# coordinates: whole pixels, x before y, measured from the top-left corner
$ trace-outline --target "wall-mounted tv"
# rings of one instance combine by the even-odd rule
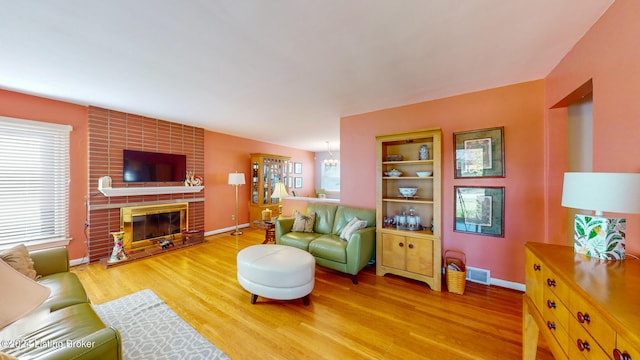
[[[123,182],[180,182],[184,181],[186,174],[186,155],[160,153],[131,150],[123,150]]]

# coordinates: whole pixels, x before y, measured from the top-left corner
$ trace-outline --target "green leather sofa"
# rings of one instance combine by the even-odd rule
[[[75,273],[69,272],[69,258],[65,247],[30,252],[36,272],[41,276],[37,281],[51,290],[49,298],[35,311],[0,330],[0,351],[18,358],[51,359],[122,359],[122,354],[120,333],[116,329],[106,326],[93,310],[83,286]]]
[[[276,244],[291,246],[305,250],[315,257],[316,264],[351,275],[352,283],[358,284],[357,275],[375,256],[375,223],[376,215],[375,210],[343,206],[339,205],[322,203],[309,203],[306,209],[306,214],[316,213],[313,232],[291,232],[295,218],[281,218],[276,221]],[[367,221],[367,227],[354,232],[348,241],[342,240],[340,234],[349,221],[354,217]]]

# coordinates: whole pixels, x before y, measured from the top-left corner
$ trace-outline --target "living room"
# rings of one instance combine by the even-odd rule
[[[640,49],[635,46],[640,27],[634,16],[640,13],[640,4],[630,0],[617,0],[611,6],[558,63],[541,78],[433,100],[340,117],[341,205],[375,208],[375,135],[433,127],[442,128],[442,249],[457,249],[465,252],[469,266],[490,270],[496,285],[525,290],[525,242],[571,245],[572,223],[566,208],[561,206],[563,176],[567,159],[567,106],[593,92],[593,171],[612,172],[639,172],[640,166],[633,159],[638,158],[637,135],[639,108],[635,101],[640,75],[636,65],[640,60]],[[506,190],[504,237],[489,237],[454,232],[454,186],[469,183],[453,177],[454,152],[453,134],[459,131],[504,127],[506,177],[474,180],[473,184],[480,186],[504,186]],[[314,152],[225,134],[204,129],[202,146],[204,157],[202,175],[205,186],[203,193],[203,230],[210,235],[233,226],[236,201],[232,187],[227,184],[227,175],[233,171],[250,173],[249,153],[284,154],[303,165],[303,186],[300,191],[304,196],[312,196],[314,188]],[[71,135],[71,191],[69,220],[70,242],[67,247],[72,261],[77,264],[87,257],[85,238],[86,201],[95,191],[98,183],[89,180],[89,106],[4,89],[0,91],[0,116],[36,120],[74,126]],[[640,243],[634,240],[640,233],[640,216],[627,214],[627,253],[640,254]],[[239,224],[249,224],[249,191],[240,193]],[[126,113],[113,108],[115,114]]]

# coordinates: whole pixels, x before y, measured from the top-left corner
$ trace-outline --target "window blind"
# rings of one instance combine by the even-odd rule
[[[0,245],[23,244],[31,246],[52,242],[65,241],[69,239],[68,222],[70,167],[69,152],[69,137],[72,126],[3,117],[0,117]]]

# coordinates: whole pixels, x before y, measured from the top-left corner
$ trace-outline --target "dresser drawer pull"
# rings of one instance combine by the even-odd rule
[[[590,317],[588,313],[586,313],[578,312],[577,315],[578,322],[582,324],[585,323],[589,324],[590,322]]]
[[[409,244],[408,246],[411,250],[412,248],[413,250],[414,246],[413,244]]]
[[[618,348],[614,349],[613,354],[615,360],[632,360],[631,356],[625,351],[626,352],[621,352]]]
[[[554,322],[548,321],[547,320],[547,325],[550,330],[555,330],[556,328],[556,326]]]
[[[541,266],[538,264],[534,264],[533,267],[534,271],[539,271],[541,270]]]
[[[577,346],[580,351],[590,351],[590,346],[588,342],[587,341],[583,341],[580,339],[578,339],[577,342]]]
[[[399,247],[404,247],[404,243],[400,242],[399,245]]]
[[[556,285],[556,284],[555,280],[553,280],[548,278],[547,281],[548,286],[551,287],[555,287]]]
[[[553,309],[551,308],[556,308],[556,304],[555,302],[551,300],[547,300],[547,304],[548,308]]]

